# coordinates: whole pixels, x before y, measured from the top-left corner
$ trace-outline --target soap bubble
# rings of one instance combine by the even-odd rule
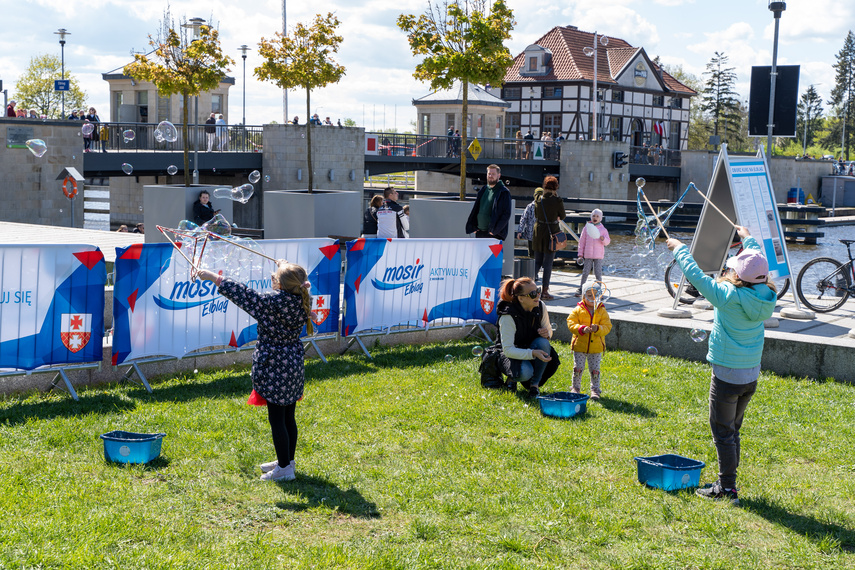
[[[707,337],[707,334],[705,330],[696,328],[691,330],[690,335],[693,341],[699,343],[705,341]]]
[[[216,172],[216,168],[214,166],[212,169],[212,172]]]
[[[248,179],[250,183],[254,184],[258,183],[261,178],[261,174],[258,170],[254,170],[249,174]]]
[[[454,358],[452,355],[448,354],[446,355],[445,356],[445,362],[449,363],[453,362]]]
[[[658,349],[654,346],[649,346],[646,350],[646,351],[649,356],[654,356],[652,357],[658,356]]]
[[[63,209],[59,209],[59,213],[63,213]]]
[[[127,175],[128,175],[132,174],[133,170],[133,166],[131,164],[127,163],[123,163],[121,168],[123,172]]]
[[[47,145],[43,140],[39,139],[30,139],[25,142],[26,147],[32,152],[32,154],[38,157],[42,157],[46,153],[47,149]]]
[[[170,175],[174,175],[177,174],[178,170],[177,166],[173,165],[169,165],[167,169],[167,173]]]
[[[155,130],[154,135],[155,140],[160,143],[164,142],[164,138],[162,132]]]
[[[616,265],[612,264],[605,266],[605,271],[610,274],[612,274],[616,273]]]
[[[217,198],[222,198],[246,204],[252,196],[254,192],[254,187],[250,184],[245,184],[238,187],[231,188],[223,187],[215,189],[213,195]]]
[[[167,142],[175,142],[178,138],[178,132],[175,126],[171,122],[167,121],[161,121],[158,125],[155,131],[155,134],[159,133],[163,140]]]
[[[81,128],[81,133],[85,136],[91,135],[94,130],[94,125],[90,123],[84,123]]]
[[[481,357],[483,353],[483,348],[480,346],[476,346],[472,348],[472,352],[473,356],[477,357]]]
[[[646,182],[645,178],[641,177],[640,177],[636,179],[636,184],[638,188],[642,188],[645,186]]]
[[[635,253],[631,255],[629,259],[630,263],[635,264],[633,265],[638,265],[644,262],[645,256],[641,254],[637,253]]]
[[[556,323],[553,322],[550,324],[552,332],[557,330],[557,326]]]
[[[643,267],[637,271],[637,277],[642,280],[650,280],[653,276],[653,271],[646,267]]]
[[[178,225],[177,229],[183,231],[189,232],[190,231],[197,230],[199,226],[193,222],[189,220],[181,220]]]
[[[76,160],[76,156],[74,155],[72,155],[72,160]]]
[[[129,142],[135,139],[135,132],[131,129],[127,129],[125,130],[124,130],[122,134],[123,134],[124,142]]]
[[[198,369],[194,369],[193,372],[194,374],[198,374],[199,370],[198,372]]]
[[[265,175],[264,178],[265,182],[270,182],[271,178],[269,175]]]
[[[231,236],[231,225],[221,213],[217,213],[211,220],[202,225],[202,229],[212,233],[226,237]]]

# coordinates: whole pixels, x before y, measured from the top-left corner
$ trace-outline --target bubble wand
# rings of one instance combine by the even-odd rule
[[[205,230],[210,237],[224,241],[230,244],[251,252],[256,254],[267,259],[276,263],[277,259],[267,255],[261,252],[254,250],[239,243],[226,238],[225,236],[212,232],[209,230]]]
[[[199,269],[187,255],[183,251],[181,245],[171,239],[167,233],[168,228],[163,227],[158,225],[156,227],[166,238],[174,247],[178,252],[188,263],[191,267],[191,278],[195,278],[195,275],[198,273]]]
[[[657,222],[662,230],[664,234],[666,239],[671,239],[667,232],[658,215],[654,208],[653,208],[646,195],[642,189],[644,185],[645,181],[643,178],[638,178],[636,181],[637,186],[641,194],[654,216]]]

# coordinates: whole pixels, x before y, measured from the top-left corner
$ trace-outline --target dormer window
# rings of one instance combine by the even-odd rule
[[[520,71],[520,75],[525,76],[542,76],[551,73],[552,55],[551,51],[536,44],[532,44],[525,49],[524,56],[524,63]]]

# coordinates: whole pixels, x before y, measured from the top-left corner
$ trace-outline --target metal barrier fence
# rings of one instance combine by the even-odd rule
[[[461,152],[462,139],[458,137],[393,133],[378,133],[366,132],[366,136],[377,137],[379,154],[383,156],[446,158],[458,158]],[[526,159],[527,142],[532,148],[532,155],[536,143],[543,146],[543,158],[547,160],[560,160],[560,141],[528,141],[512,138],[477,138],[481,150],[478,161],[495,160]],[[466,143],[472,145],[473,138],[468,138]],[[468,156],[472,156],[470,149]]]
[[[681,167],[681,151],[643,145],[644,146],[631,146],[628,159],[631,164],[638,164],[660,166],[670,166]]]
[[[158,124],[148,123],[103,122],[97,124],[100,142],[93,142],[92,149],[97,150],[131,152],[172,151],[182,151],[184,147],[184,133],[182,124],[174,125],[178,132],[178,140],[171,142],[156,139],[155,134]],[[204,152],[208,150],[215,151],[242,152],[261,152],[263,143],[263,125],[208,125],[187,125],[187,138],[190,150]],[[100,136],[105,127],[107,137]],[[125,136],[132,133],[133,136]]]

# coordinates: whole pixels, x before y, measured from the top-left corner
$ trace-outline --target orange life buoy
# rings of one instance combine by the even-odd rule
[[[64,180],[62,187],[63,192],[67,198],[72,199],[77,195],[78,191],[78,186],[76,181],[72,176],[67,176]]]

